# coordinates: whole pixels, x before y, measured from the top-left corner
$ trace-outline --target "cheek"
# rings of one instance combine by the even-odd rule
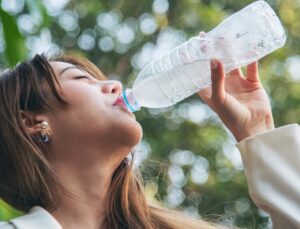
[[[82,133],[96,134],[95,132],[101,129],[106,129],[107,119],[101,116],[107,116],[105,107],[103,103],[99,102],[95,102],[96,99],[74,94],[71,99],[64,99],[69,103],[57,113],[58,118],[64,120],[64,122],[68,123],[69,128],[77,132]]]
[[[89,96],[81,90],[71,90],[73,91],[68,91],[63,93],[63,97],[69,104],[73,106],[74,105],[83,104],[84,102],[89,100],[88,98]]]
[[[77,87],[72,86],[68,87],[64,87],[64,94],[63,98],[67,101],[69,105],[67,105],[69,109],[73,112],[78,113],[78,115],[80,115],[80,119],[87,116],[93,116],[97,114],[98,112],[98,116],[105,108],[104,105],[104,98],[101,98],[101,96],[99,92],[93,88],[91,87]],[[80,114],[81,112],[82,114],[81,116]]]
[[[71,101],[74,100],[82,100],[86,99],[90,97],[94,97],[95,99],[95,96],[100,95],[99,91],[96,88],[82,82],[74,80],[69,80],[71,81],[63,84],[62,84],[60,93],[61,93],[64,98]]]

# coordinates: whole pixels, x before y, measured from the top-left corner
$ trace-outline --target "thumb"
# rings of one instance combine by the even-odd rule
[[[222,105],[224,102],[226,97],[225,84],[225,74],[224,70],[223,65],[220,61],[216,59],[212,59],[210,63],[211,67],[211,73],[212,89],[212,93],[211,97],[215,105]]]

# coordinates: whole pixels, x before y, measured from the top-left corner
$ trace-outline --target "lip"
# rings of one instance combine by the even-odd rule
[[[131,116],[135,118],[135,115],[126,108],[120,96],[119,95],[113,104],[113,106],[117,107],[121,109],[127,113]]]
[[[119,95],[113,104],[113,106],[120,106],[124,107],[124,105],[122,101],[121,96]]]
[[[124,112],[128,114],[132,117],[135,118],[135,115],[131,112],[127,110],[127,109],[120,105],[115,105],[115,107],[116,107]]]

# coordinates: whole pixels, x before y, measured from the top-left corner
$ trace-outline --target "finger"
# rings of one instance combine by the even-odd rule
[[[201,38],[206,36],[206,33],[204,31],[200,31],[202,32],[199,32],[198,36]]]
[[[225,74],[223,66],[221,62],[215,59],[211,60],[211,71],[212,89],[212,93],[211,97],[213,101],[217,104],[222,104],[225,99],[226,95],[225,88]]]
[[[235,76],[233,77],[237,76],[243,78],[244,78],[244,76],[242,70],[240,68],[236,68],[238,69],[235,69],[228,73],[230,74],[227,75],[231,76]]]
[[[258,63],[257,61],[253,63],[248,65],[247,68],[247,80],[254,82],[260,82],[258,70]]]

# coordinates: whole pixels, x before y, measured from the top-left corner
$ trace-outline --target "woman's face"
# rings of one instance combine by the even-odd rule
[[[49,124],[52,131],[52,136],[51,140],[53,145],[57,144],[58,148],[66,149],[75,151],[79,149],[98,149],[102,152],[110,154],[116,151],[128,151],[140,141],[142,136],[142,130],[140,124],[135,120],[135,116],[120,106],[114,105],[118,97],[122,90],[122,85],[117,81],[101,81],[95,78],[80,68],[71,64],[63,62],[50,62],[51,65],[61,85],[59,92],[63,98],[69,105],[59,107],[57,111],[50,115],[49,120]],[[100,155],[93,155],[96,157]]]

